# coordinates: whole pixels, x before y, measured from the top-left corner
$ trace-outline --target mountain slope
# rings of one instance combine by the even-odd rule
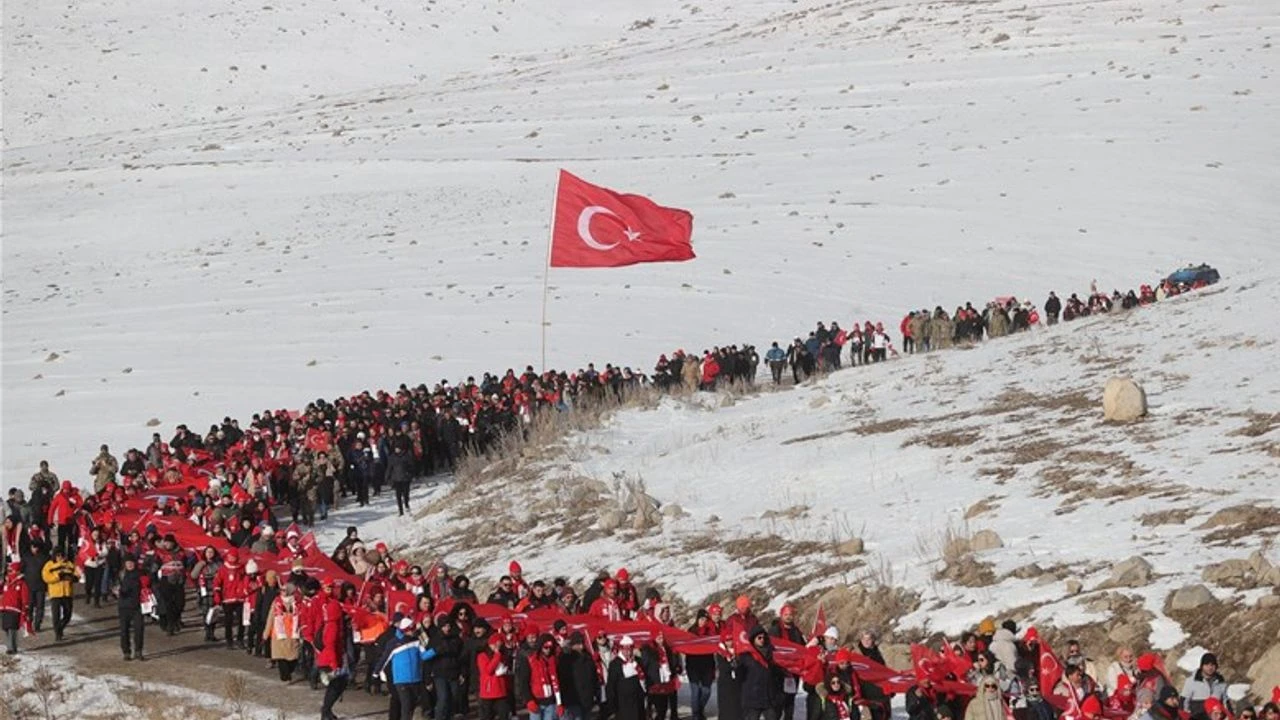
[[[338,394],[522,366],[539,358],[539,308],[551,187],[557,168],[694,211],[698,260],[682,265],[551,274],[548,361],[559,368],[608,361],[647,368],[662,350],[790,336],[816,319],[898,319],[906,308],[1082,288],[1095,276],[1104,288],[1136,285],[1189,260],[1215,262],[1229,275],[1277,261],[1276,74],[1270,44],[1278,19],[1263,0],[1195,7],[1168,0],[1135,7],[1115,2],[1042,3],[786,2],[702,3],[638,18],[633,3],[489,4],[456,0],[395,12],[357,0],[282,9],[231,0],[157,16],[108,1],[65,8],[30,2],[7,4],[3,395],[5,472],[30,473],[42,457],[73,479],[103,440],[118,449],[145,441],[148,421],[201,423]]]

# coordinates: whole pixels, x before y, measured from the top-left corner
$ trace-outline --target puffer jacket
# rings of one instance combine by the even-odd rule
[[[1197,670],[1194,675],[1188,678],[1184,683],[1181,694],[1183,708],[1191,714],[1192,718],[1205,718],[1204,704],[1206,700],[1212,697],[1220,700],[1229,710],[1231,706],[1226,694],[1228,685],[1220,673],[1207,677],[1202,674],[1203,670]]]

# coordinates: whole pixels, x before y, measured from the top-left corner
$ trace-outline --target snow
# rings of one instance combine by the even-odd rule
[[[60,682],[59,690],[48,694],[50,705],[40,713],[39,717],[117,718],[122,717],[155,717],[156,707],[165,707],[169,713],[180,712],[188,708],[225,708],[230,716],[240,717],[246,720],[296,720],[305,716],[246,703],[239,708],[227,699],[180,686],[151,681],[142,681],[122,675],[93,675],[80,672],[72,659],[65,656],[45,654],[38,655],[20,654],[12,658],[15,666],[5,679],[18,681],[11,685],[7,683],[0,684],[9,701],[21,702],[13,690],[20,687],[31,693],[25,698],[40,708],[43,704],[41,698],[27,683],[42,670],[52,673]],[[151,704],[140,708],[129,699],[146,696]]]
[[[75,481],[102,441],[117,450],[144,443],[153,417],[164,431],[362,390],[538,363],[541,282],[552,184],[558,169],[694,211],[696,262],[551,274],[548,364],[575,368],[592,359],[648,368],[659,351],[790,337],[819,318],[897,320],[906,308],[1013,295],[1136,285],[1190,261],[1214,261],[1228,277],[1277,258],[1276,76],[1266,43],[1277,21],[1267,0],[1194,7],[1163,0],[1136,8],[1103,2],[1033,6],[1006,0],[981,4],[717,2],[640,13],[631,2],[482,3],[458,0],[394,9],[356,0],[282,7],[231,0],[157,13],[111,0],[65,6],[22,0],[6,5],[4,323],[4,471],[29,474],[41,458]]]
[[[17,484],[44,458],[64,477],[87,485],[86,465],[103,441],[118,453],[158,432],[342,394],[537,364],[549,201],[557,169],[694,212],[696,262],[551,274],[547,359],[553,368],[608,362],[648,369],[659,352],[789,339],[821,320],[897,322],[905,310],[1013,294],[1042,302],[1045,293],[1136,287],[1188,262],[1213,262],[1228,280],[1213,290],[1119,319],[1090,320],[958,352],[912,358],[716,408],[713,398],[621,413],[544,470],[545,477],[643,477],[652,495],[690,513],[644,542],[620,535],[550,548],[526,533],[506,547],[460,552],[455,560],[491,577],[516,553],[541,571],[582,576],[619,562],[662,577],[689,600],[721,593],[762,571],[720,550],[659,556],[709,526],[729,538],[776,534],[788,543],[863,536],[869,564],[823,580],[855,583],[879,563],[927,601],[901,625],[953,631],[997,610],[1037,602],[1042,620],[1083,623],[1112,563],[1140,554],[1155,565],[1155,582],[1133,591],[1156,617],[1149,642],[1169,648],[1183,639],[1162,609],[1165,597],[1222,556],[1262,547],[1259,537],[1211,548],[1197,525],[1222,506],[1276,501],[1267,438],[1232,436],[1247,411],[1276,412],[1280,378],[1274,353],[1280,183],[1274,3],[1084,2],[885,3],[755,0],[638,9],[633,1],[493,3],[457,0],[394,8],[359,0],[273,5],[226,0],[161,11],[111,0],[61,5],[22,0],[5,4],[2,471]],[[1109,373],[1136,375],[1152,398],[1152,418],[1129,432],[1057,409],[981,414],[1013,387],[1048,397],[1081,390],[1095,397]],[[979,554],[1001,581],[975,589],[935,580],[937,539],[986,496],[999,496],[1000,510],[967,520],[968,529],[996,529],[1005,547]],[[341,513],[400,543],[445,547],[458,519],[437,512],[416,525],[389,516],[378,508]],[[1106,488],[1151,481],[1158,491],[1069,501],[1041,481],[1058,464]],[[1081,596],[1005,574],[1028,563],[1059,567],[1085,584]],[[1018,462],[1000,448],[1023,437],[1061,443],[1050,461]],[[1073,447],[1100,448],[1133,464],[1132,473],[1065,455]],[[979,435],[957,448],[905,443],[946,429]],[[1138,516],[1175,507],[1194,511],[1184,524],[1143,526]],[[892,418],[917,423],[898,432],[858,434],[855,428]],[[809,505],[803,520],[762,519],[763,512]],[[1016,470],[1008,480],[978,471],[991,466]]]

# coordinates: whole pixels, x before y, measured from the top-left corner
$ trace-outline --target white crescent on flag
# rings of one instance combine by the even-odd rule
[[[607,208],[596,205],[584,207],[579,216],[577,224],[578,235],[587,246],[599,251],[608,251],[616,247],[620,243],[616,242],[610,244],[602,243],[595,239],[591,233],[590,226],[591,219],[597,214],[605,214],[617,218],[616,214]]]

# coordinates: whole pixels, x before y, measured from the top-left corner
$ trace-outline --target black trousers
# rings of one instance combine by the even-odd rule
[[[50,602],[52,607],[53,622],[56,639],[62,639],[64,630],[69,623],[72,615],[72,596],[58,598],[52,598]]]
[[[144,620],[140,606],[129,607],[123,606],[118,609],[120,632],[120,641],[122,653],[127,657],[132,653],[139,657],[143,652],[144,630],[145,626]]]
[[[415,683],[393,684],[390,702],[388,720],[412,720],[419,704],[419,684]]]
[[[744,709],[741,713],[741,720],[779,720],[778,710],[774,708],[766,709]]]
[[[478,704],[478,716],[479,720],[509,720],[512,714],[511,707],[511,703],[505,698],[499,699],[479,699]]]
[[[225,641],[228,647],[233,646],[233,628],[235,632],[235,640],[242,644],[245,636],[245,629],[243,623],[243,602],[223,602],[222,606],[225,632]]]
[[[393,483],[397,502],[397,507],[400,515],[410,511],[409,496],[410,484],[406,482]]]
[[[345,674],[332,677],[325,691],[322,705],[321,720],[327,720],[334,717],[333,712],[333,707],[344,693],[347,687],[349,679],[348,675]]]

